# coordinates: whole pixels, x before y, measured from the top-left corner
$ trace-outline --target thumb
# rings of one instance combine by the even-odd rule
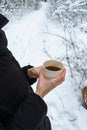
[[[42,68],[40,71],[39,78],[43,79],[42,78],[44,77],[43,70]]]

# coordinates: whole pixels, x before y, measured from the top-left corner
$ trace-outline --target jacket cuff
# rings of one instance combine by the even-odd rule
[[[37,79],[35,78],[31,78],[27,75],[27,71],[29,68],[33,68],[33,66],[29,65],[28,66],[22,67],[22,70],[24,73],[29,82],[30,86],[31,85],[37,81]]]

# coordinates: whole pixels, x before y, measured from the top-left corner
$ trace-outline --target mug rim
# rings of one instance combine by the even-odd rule
[[[44,69],[48,70],[48,71],[52,71],[52,70],[49,70],[45,68],[48,66],[48,65],[44,65],[48,63],[52,62],[52,61],[61,65],[61,66],[58,65],[53,65],[57,67],[60,67],[61,71],[64,67],[63,63],[61,61],[57,61],[57,60],[48,60],[43,63],[43,67],[44,67]],[[63,66],[61,67],[61,66]],[[50,66],[50,65],[49,65]],[[58,70],[59,71],[59,70]]]

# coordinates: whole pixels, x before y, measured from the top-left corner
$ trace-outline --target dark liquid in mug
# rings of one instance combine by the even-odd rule
[[[58,71],[62,69],[56,66],[47,66],[46,69],[53,71]]]

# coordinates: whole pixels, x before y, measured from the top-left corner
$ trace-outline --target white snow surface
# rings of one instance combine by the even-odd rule
[[[8,40],[8,47],[19,62],[21,66],[24,66],[30,64],[34,66],[38,66],[42,65],[44,61],[50,59],[49,55],[50,53],[51,58],[61,57],[66,54],[65,53],[65,47],[62,42],[61,37],[57,37],[52,35],[49,35],[48,32],[56,34],[57,33],[61,34],[63,36],[64,34],[62,29],[57,27],[51,21],[47,19],[47,14],[46,16],[48,5],[45,3],[43,3],[41,8],[28,14],[27,13],[19,19],[16,19],[16,17],[8,23],[4,29],[6,33]],[[49,117],[51,122],[52,128],[52,130],[87,130],[87,110],[82,106],[79,97],[78,99],[78,94],[75,93],[73,85],[69,74],[69,70],[65,63],[65,66],[67,70],[67,72],[65,82],[58,86],[45,97],[44,99],[47,104],[48,108],[48,112],[47,114]],[[35,84],[31,86],[35,89],[36,85],[36,82]],[[78,35],[80,35],[79,31],[78,30]],[[83,37],[87,40],[86,36]]]

